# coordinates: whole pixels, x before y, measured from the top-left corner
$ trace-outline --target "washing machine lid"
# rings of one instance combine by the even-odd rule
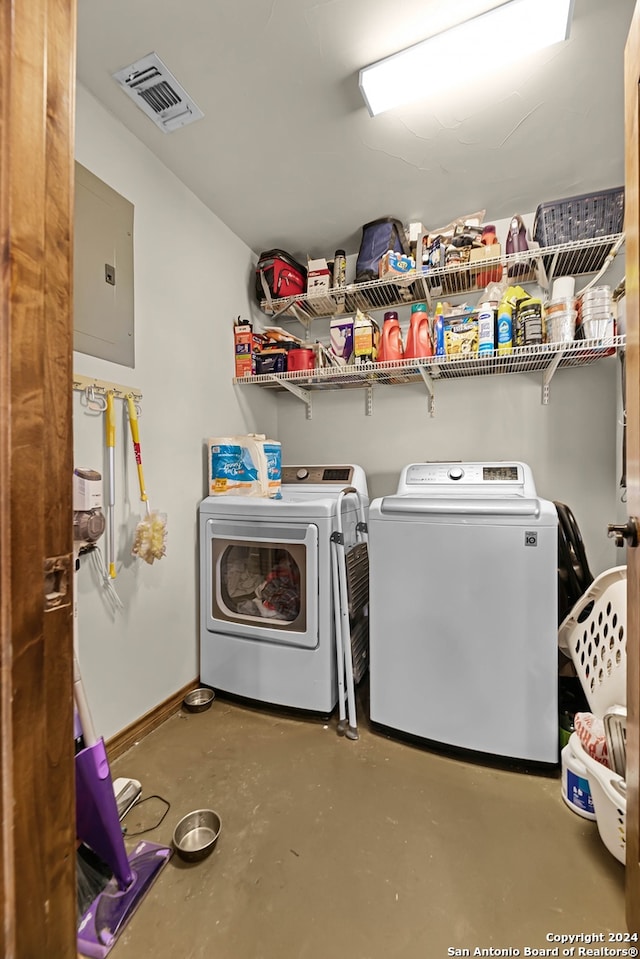
[[[521,462],[513,461],[473,462],[448,461],[409,464],[401,471],[396,496],[454,499],[522,499],[535,500],[537,496],[532,472],[529,466]]]

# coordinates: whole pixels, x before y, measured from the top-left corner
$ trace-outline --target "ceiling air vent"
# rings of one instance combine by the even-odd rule
[[[113,74],[114,78],[128,95],[140,108],[163,132],[168,133],[203,117],[203,113],[177,81],[156,53],[152,53]]]

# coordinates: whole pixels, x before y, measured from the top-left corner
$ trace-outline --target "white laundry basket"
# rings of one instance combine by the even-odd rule
[[[624,864],[626,855],[626,786],[623,778],[601,763],[591,757],[582,745],[577,733],[573,732],[570,738],[568,746],[586,768],[588,781],[599,833],[604,844],[614,857]]]
[[[600,717],[613,705],[626,705],[626,565],[606,570],[596,578],[559,627],[558,640],[560,647],[569,652],[592,713]]]
[[[600,718],[613,705],[626,705],[626,565],[605,571],[596,578],[559,627],[558,639],[560,647],[570,655],[592,713]],[[570,736],[568,747],[579,762],[585,767],[598,829],[602,840],[607,848],[620,862],[625,863],[626,832],[626,784],[623,777],[591,757],[583,746],[576,732]]]

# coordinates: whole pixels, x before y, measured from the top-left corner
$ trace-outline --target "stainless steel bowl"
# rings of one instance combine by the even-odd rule
[[[183,705],[186,710],[193,712],[200,712],[208,709],[211,705],[215,697],[214,691],[209,688],[204,687],[193,690],[183,698]]]
[[[179,821],[174,830],[173,837],[173,844],[179,856],[186,861],[191,862],[199,861],[205,858],[212,852],[221,830],[221,820],[219,816],[214,810],[206,809],[201,809],[190,812]]]

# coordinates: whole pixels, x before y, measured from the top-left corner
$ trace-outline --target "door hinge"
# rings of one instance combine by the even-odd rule
[[[72,581],[71,560],[71,554],[46,558],[44,562],[44,608],[46,612],[71,604],[71,585]]]

